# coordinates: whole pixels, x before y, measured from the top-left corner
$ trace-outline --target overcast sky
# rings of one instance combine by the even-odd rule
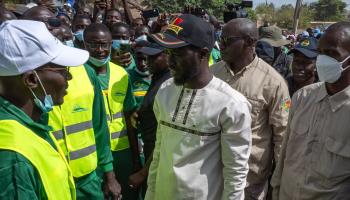
[[[280,6],[284,4],[291,4],[295,5],[296,1],[297,0],[267,0],[268,4],[269,3],[273,2],[276,6]],[[266,2],[266,0],[253,0],[253,6],[255,7],[260,4]],[[350,9],[350,0],[342,0],[348,4],[348,7],[346,8]],[[303,2],[308,2],[306,3],[315,2],[318,0],[303,0]]]

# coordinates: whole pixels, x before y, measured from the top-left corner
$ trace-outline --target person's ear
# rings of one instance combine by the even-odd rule
[[[23,82],[26,87],[33,89],[37,88],[39,86],[39,82],[37,77],[34,72],[35,71],[31,71],[24,73],[21,77]]]
[[[205,47],[201,49],[199,53],[200,53],[200,58],[202,59],[207,58],[205,59],[209,58],[210,51],[209,50],[207,47]]]

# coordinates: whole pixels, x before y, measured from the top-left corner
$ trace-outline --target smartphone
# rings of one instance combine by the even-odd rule
[[[118,50],[117,51],[119,55],[125,54],[126,53],[130,53],[131,51],[131,45],[129,44],[120,44],[120,49]]]
[[[150,9],[152,10],[148,10],[142,11],[142,14],[143,18],[147,19],[155,17],[158,17],[159,15],[159,10],[157,9]]]
[[[129,44],[121,44],[120,47],[120,51],[124,53],[130,52],[131,50],[131,45]]]

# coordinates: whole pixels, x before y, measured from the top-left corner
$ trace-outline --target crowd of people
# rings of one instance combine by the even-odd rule
[[[0,199],[62,199],[95,200],[103,199],[148,200],[182,199],[283,200],[341,200],[350,199],[350,139],[349,135],[350,100],[350,22],[337,22],[321,32],[318,28],[310,28],[298,35],[285,31],[274,25],[258,26],[248,18],[235,18],[224,24],[208,14],[197,15],[185,9],[184,13],[164,14],[151,18],[144,17],[134,18],[125,0],[121,9],[110,8],[105,1],[95,1],[93,10],[88,6],[73,6],[68,3],[58,9],[49,4],[30,4],[25,9],[12,11],[0,6]]]

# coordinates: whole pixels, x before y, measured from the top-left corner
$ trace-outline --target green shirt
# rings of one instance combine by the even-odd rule
[[[128,67],[124,68],[124,69],[128,71],[128,70],[132,70],[132,69],[136,68],[136,63],[134,57],[135,56],[131,56],[131,62]]]
[[[126,112],[130,112],[136,109],[136,103],[135,99],[132,94],[132,90],[130,82],[130,77],[128,81],[128,86],[125,98],[123,105],[123,111]],[[105,74],[98,74],[97,76],[102,90],[106,90],[110,87],[109,86],[110,70],[109,63],[107,66],[107,73]],[[94,71],[90,65],[89,64],[85,64],[85,66],[89,67],[90,69]]]
[[[28,159],[16,152],[7,150],[0,150],[0,199],[40,199],[47,199],[47,197],[40,177],[38,172]],[[0,120],[15,120],[31,130],[47,142],[56,149],[55,145],[49,135],[51,129],[48,125],[48,114],[42,114],[41,119],[37,122],[35,122],[19,108],[1,97],[0,98]]]
[[[211,56],[213,57],[214,64],[220,61],[221,60],[221,56],[220,51],[215,48],[213,48],[211,52]]]
[[[107,123],[106,114],[102,92],[100,89],[101,87],[94,70],[86,66],[84,66],[92,85],[94,89],[93,111],[92,118],[94,133],[96,145],[96,149],[98,158],[98,166],[105,172],[113,171],[113,163],[112,165],[113,159],[112,154],[110,148],[110,136],[108,127]],[[87,175],[76,179],[77,188],[87,183],[95,177]]]
[[[135,97],[137,105],[137,109],[138,107],[139,109],[142,104],[145,94],[146,96],[146,92],[147,92],[151,82],[151,79],[149,75],[143,75],[137,72],[137,68],[133,68],[135,69],[128,70],[129,75],[132,87],[133,96]]]

